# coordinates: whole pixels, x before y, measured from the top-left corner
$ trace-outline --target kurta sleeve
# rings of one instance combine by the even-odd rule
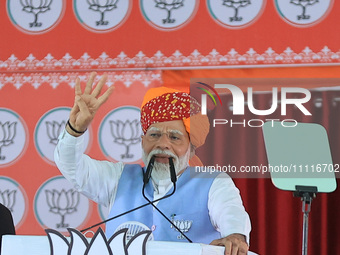
[[[65,129],[59,136],[57,145],[54,152],[54,159],[57,166],[65,178],[73,184],[76,189],[90,199],[107,207],[112,207],[116,194],[118,182],[124,167],[123,162],[114,163],[107,161],[101,161],[93,159],[83,153],[84,141],[84,136],[77,137],[71,136]]]
[[[222,173],[217,176],[213,182],[209,191],[208,207],[209,213],[210,218],[213,226],[220,232],[222,237],[225,237],[231,234],[237,233],[242,234],[246,237],[247,242],[249,245],[249,236],[251,229],[250,218],[243,205],[239,190],[236,187],[234,183],[230,177],[226,173]]]

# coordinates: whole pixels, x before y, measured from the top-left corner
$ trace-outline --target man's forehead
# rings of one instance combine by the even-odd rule
[[[174,120],[176,121],[171,121],[155,123],[151,125],[150,126],[147,131],[175,131],[183,133],[186,133],[186,130],[182,120]]]
[[[161,132],[166,131],[170,133],[178,133],[183,135],[183,132],[177,129],[165,128],[161,129],[163,128],[155,127],[151,127],[146,131],[149,132]]]

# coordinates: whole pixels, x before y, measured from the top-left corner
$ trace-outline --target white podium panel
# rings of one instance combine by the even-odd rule
[[[33,236],[11,235],[5,235],[2,239],[2,250],[1,255],[50,255],[50,248],[49,241],[47,236]],[[147,244],[147,255],[174,255],[172,254],[181,255],[223,255],[224,249],[223,247],[220,247],[195,243],[168,242],[158,241],[148,241]]]
[[[13,235],[5,235],[2,239],[2,248],[1,255],[51,255],[49,241],[47,236],[35,236]],[[157,241],[149,241],[146,245],[146,255],[171,255],[175,254],[178,255],[224,255],[224,247],[213,246],[204,244],[194,243],[171,242]],[[256,254],[254,253],[248,252],[248,255]],[[61,254],[54,254],[57,255],[63,255]]]

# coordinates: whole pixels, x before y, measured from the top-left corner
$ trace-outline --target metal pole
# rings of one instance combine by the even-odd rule
[[[308,221],[309,213],[311,209],[311,201],[310,197],[309,199],[304,196],[303,199],[302,211],[303,213],[303,228],[302,247],[302,255],[307,255],[308,239]],[[307,203],[306,201],[307,199]]]

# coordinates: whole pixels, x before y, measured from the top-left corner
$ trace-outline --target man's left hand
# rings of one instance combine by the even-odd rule
[[[210,244],[210,245],[223,246],[225,247],[225,255],[246,255],[248,251],[248,244],[247,244],[245,236],[240,234],[232,234],[228,236],[220,239],[213,240]]]

